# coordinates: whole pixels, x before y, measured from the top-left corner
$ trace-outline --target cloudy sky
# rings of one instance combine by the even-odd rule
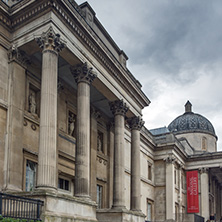
[[[222,0],[150,0],[87,0],[96,13],[97,17],[117,44],[129,57],[128,64],[128,68],[141,83],[143,86],[143,90],[151,101],[151,105],[143,110],[143,117],[148,129],[156,128],[164,126],[168,126],[171,121],[178,116],[184,113],[184,105],[189,99],[193,106],[193,111],[202,115],[209,119],[214,126],[218,138],[218,149],[222,151],[222,39],[222,31],[221,27],[222,19]],[[77,0],[77,3],[82,3],[84,0]]]

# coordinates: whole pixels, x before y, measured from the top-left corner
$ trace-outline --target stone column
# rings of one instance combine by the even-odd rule
[[[127,104],[122,101],[124,100],[116,100],[118,101],[111,102],[110,105],[111,111],[113,112],[115,119],[115,131],[114,136],[115,134],[114,143],[114,169],[113,200],[113,208],[125,208],[124,198],[125,194],[124,189],[125,169],[124,160],[124,119],[125,115],[128,110]]]
[[[130,206],[130,210],[141,211],[141,192],[140,173],[140,131],[143,125],[144,125],[144,121],[139,117],[135,117],[131,119],[130,118],[129,122],[131,129],[131,187]]]
[[[94,79],[95,79],[96,75],[92,70],[93,69],[88,67],[87,63],[83,63],[85,64],[81,64],[71,67],[71,72],[77,83],[77,137],[76,151],[75,162],[75,186],[74,193],[75,191],[75,196],[90,199],[90,86]]]
[[[165,159],[166,165],[166,220],[169,221],[174,220],[175,218],[175,177],[174,173],[175,167],[174,165],[175,159],[173,156],[170,156]]]
[[[200,183],[201,199],[201,216],[205,218],[205,220],[209,219],[210,214],[209,209],[209,183],[208,168],[202,168],[198,171],[200,171]]]
[[[42,67],[41,90],[40,120],[40,132],[39,145],[38,168],[38,172],[37,187],[45,189],[57,189],[57,124],[57,90],[58,68],[58,57],[59,53],[65,46],[64,42],[60,41],[60,35],[55,33],[51,26],[48,31],[43,33],[40,38],[35,38],[38,44],[42,50]]]

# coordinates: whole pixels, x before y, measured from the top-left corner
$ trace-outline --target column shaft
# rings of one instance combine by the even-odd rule
[[[139,117],[134,117],[128,120],[129,124],[131,128],[131,191],[130,195],[131,194],[130,198],[131,200],[130,204],[131,210],[141,211],[141,197],[140,199],[141,194],[141,190],[140,173],[140,131],[143,125],[144,125],[144,121],[142,121],[141,117],[137,116]]]
[[[140,174],[140,131],[135,129],[132,130],[131,139],[131,210],[136,210],[140,211],[141,209],[141,202],[140,197],[141,193]]]
[[[76,166],[75,175],[75,196],[81,196],[90,197],[89,193],[90,169],[89,165],[90,161],[89,157],[90,151],[90,87],[87,83],[81,82],[78,84],[77,105],[77,140],[76,159],[76,163],[75,168]]]
[[[42,67],[41,90],[40,119],[40,128],[39,145],[38,166],[38,170],[37,187],[47,189],[57,189],[57,90],[58,68],[58,54],[65,46],[65,45],[60,38],[60,34],[55,34],[51,26],[46,32],[42,33],[41,37],[35,39],[42,50],[43,48],[42,57]]]
[[[40,121],[40,132],[39,147],[38,170],[38,176],[37,187],[50,187],[56,189],[57,185],[57,123],[57,91],[58,55],[51,51],[47,50],[43,52],[42,74],[41,89],[41,98]]]
[[[114,145],[115,149],[114,154],[114,187],[113,206],[116,207],[122,207],[125,205],[124,200],[124,182],[125,178],[124,165],[124,116],[120,115],[116,115],[115,118],[115,134]]]
[[[113,112],[115,120],[115,127],[114,134],[115,132],[114,143],[114,169],[113,190],[113,208],[125,208],[125,204],[124,200],[125,195],[124,188],[125,175],[124,154],[124,131],[125,115],[128,110],[128,108],[125,103],[121,100],[116,100],[118,101],[111,102],[110,105],[111,111]]]
[[[80,64],[71,68],[72,74],[76,81],[78,85],[77,90],[77,137],[75,163],[75,187],[74,191],[76,196],[89,199],[90,197],[90,85],[96,76],[97,75],[92,72],[92,68],[88,67],[87,63],[83,63],[85,64]]]

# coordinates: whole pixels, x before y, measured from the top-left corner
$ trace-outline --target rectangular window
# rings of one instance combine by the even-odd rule
[[[102,208],[102,204],[103,192],[103,187],[101,185],[97,185],[97,200],[98,208]]]
[[[151,222],[152,218],[152,205],[149,201],[147,204],[147,221],[149,222],[150,221]]]
[[[35,162],[28,160],[26,160],[26,181],[25,190],[27,191],[31,191],[35,188],[36,184],[36,172],[37,164]]]
[[[148,162],[148,180],[152,180],[152,167],[151,163]]]
[[[59,178],[58,183],[58,188],[61,189],[69,191],[70,189],[69,183],[70,185],[69,180],[63,179],[64,178]]]

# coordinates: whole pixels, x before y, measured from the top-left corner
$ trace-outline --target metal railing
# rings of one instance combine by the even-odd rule
[[[37,221],[37,220],[41,221],[40,216],[41,216],[42,208],[43,204],[44,206],[44,202],[40,200],[27,198],[9,194],[7,194],[0,192],[0,214],[4,217],[16,218],[21,219],[32,220]]]

